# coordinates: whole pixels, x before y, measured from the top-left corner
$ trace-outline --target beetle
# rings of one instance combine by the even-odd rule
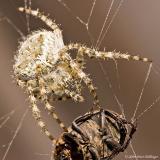
[[[56,141],[55,150],[53,151],[54,157],[55,160],[109,160],[114,158],[119,152],[123,152],[127,147],[131,139],[137,128],[137,123],[129,122],[119,114],[109,110],[100,109],[93,112],[89,112],[77,118],[72,122],[72,126],[68,129],[68,132],[64,132]]]

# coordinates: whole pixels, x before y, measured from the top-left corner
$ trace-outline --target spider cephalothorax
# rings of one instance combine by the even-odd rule
[[[40,111],[37,105],[37,100],[41,99],[41,101],[45,103],[45,107],[56,121],[57,121],[62,129],[66,132],[68,132],[68,130],[58,117],[55,112],[55,108],[50,103],[50,99],[55,100],[65,100],[69,98],[79,102],[84,100],[81,94],[82,85],[82,81],[87,86],[90,92],[93,97],[93,102],[94,104],[91,110],[97,109],[101,109],[99,102],[98,95],[97,97],[96,89],[88,75],[83,71],[84,59],[85,54],[90,58],[113,59],[118,59],[133,60],[147,62],[152,62],[147,58],[141,58],[138,56],[132,56],[128,54],[124,53],[116,52],[115,51],[111,52],[99,51],[93,48],[89,48],[84,45],[76,43],[71,43],[67,45],[64,44],[63,39],[62,33],[60,29],[57,24],[37,10],[26,9],[22,7],[18,10],[27,14],[30,14],[42,20],[46,25],[52,29],[52,31],[43,30],[39,30],[27,36],[20,44],[15,57],[14,74],[19,86],[25,88],[28,94],[31,105],[33,116],[37,121],[43,132],[56,144],[56,140],[48,130],[46,125],[41,117]],[[75,60],[70,55],[70,50],[74,49],[77,53]],[[66,151],[64,154],[69,154],[71,153]]]
[[[61,137],[57,140],[55,149],[54,154],[54,156],[55,160],[107,160],[111,159],[120,152],[124,151],[128,145],[132,136],[136,130],[136,125],[127,121],[115,112],[101,109],[100,111],[96,111],[93,113],[88,113],[84,115],[79,117],[75,120],[73,121],[72,126],[68,133],[63,133]],[[130,131],[128,130],[129,128],[130,126]]]

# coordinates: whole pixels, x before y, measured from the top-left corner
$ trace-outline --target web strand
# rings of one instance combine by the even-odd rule
[[[10,119],[15,112],[12,112],[5,118],[4,119],[0,125],[0,129],[9,121],[7,120],[11,120]]]
[[[9,117],[5,118],[5,119],[0,125],[0,129],[7,123],[10,118],[11,117]]]
[[[132,141],[130,141],[130,147],[132,151],[135,158],[135,160],[138,160],[137,155],[133,146]]]
[[[113,22],[114,20],[114,18],[112,18],[108,26],[108,28],[106,25],[107,22],[112,9],[113,8],[114,0],[112,0],[110,5],[109,8],[109,9],[106,15],[103,25],[97,40],[96,43],[96,48],[100,47],[99,46],[98,44],[102,36],[103,30],[104,32],[104,29],[106,26],[109,30],[109,28]],[[101,62],[99,60],[99,64],[104,75],[105,75],[106,79],[109,84],[110,89],[112,90],[112,86],[108,76],[107,75],[105,70]],[[118,98],[114,92],[112,91],[114,99],[115,99],[119,107],[122,114],[124,114],[124,109],[120,102],[119,102]],[[119,88],[120,89],[119,77],[119,73],[118,69],[117,62],[114,60],[116,68],[116,74],[118,82]],[[118,11],[119,11],[119,6],[118,6],[114,14],[114,16],[116,16]],[[120,4],[122,3],[121,1]]]
[[[154,66],[152,67],[155,74],[159,76],[160,76],[160,70],[159,66],[154,63]]]
[[[112,24],[120,9],[124,1],[125,0],[121,0],[112,18],[110,22],[103,35],[101,39],[100,38],[98,45],[97,43],[97,48],[99,48],[102,42],[106,36]]]
[[[6,114],[1,117],[0,116],[0,121],[6,118],[7,117],[8,117],[14,114],[15,110],[14,110],[10,111],[10,112]]]
[[[147,112],[156,104],[160,101],[160,96],[159,96],[154,100],[156,101],[152,101],[154,102],[148,107],[146,107],[146,109],[141,113],[140,113],[134,121],[137,120],[138,120]]]
[[[91,10],[88,17],[86,25],[87,25],[87,30],[88,28],[88,26],[90,22],[93,12],[94,8],[95,8],[96,2],[98,0],[94,0],[92,4]]]
[[[115,98],[117,101],[121,111],[121,113],[124,119],[126,119],[124,108],[120,103],[118,99],[117,98],[116,96]],[[132,140],[131,140],[129,145],[132,151],[134,156],[135,156],[136,160],[138,160],[135,150],[132,143]],[[129,129],[128,128],[127,126],[127,133]]]
[[[95,8],[96,2],[98,0],[94,0],[92,4],[91,10],[88,17],[86,25],[85,25],[89,38],[92,45],[94,44],[94,39],[92,35],[89,30],[89,26],[90,22],[93,12],[94,8]]]
[[[118,105],[122,115],[124,116],[124,110],[123,106],[120,102],[118,98],[114,92],[113,93],[113,88],[109,78],[107,74],[107,72],[104,68],[101,62],[99,60],[98,62],[103,73],[104,77],[106,81],[109,85],[109,87],[112,93],[114,98],[116,101],[116,102]]]
[[[102,25],[102,28],[98,37],[97,41],[96,42],[95,48],[97,48],[97,46],[99,42],[102,35],[103,31],[105,27],[107,22],[107,21],[111,12],[113,6],[113,4],[115,0],[112,0],[110,6],[106,16],[103,25]],[[109,2],[107,1],[107,2]],[[108,4],[108,3],[107,4]]]
[[[9,0],[14,9],[17,10],[17,6],[15,4],[13,0]],[[22,23],[25,25],[26,25],[26,23],[23,17],[22,16],[21,14],[19,17],[20,18]]]
[[[146,76],[142,89],[140,93],[140,94],[136,107],[133,115],[131,119],[132,120],[134,121],[134,119],[140,104],[144,91],[145,88],[150,74],[151,72],[152,64],[152,62],[149,66]]]
[[[26,21],[27,29],[28,33],[30,33],[30,15],[26,13],[25,12],[26,17]],[[29,0],[24,0],[25,11],[26,10],[28,9],[31,10],[31,0],[27,1]]]
[[[7,17],[3,17],[1,18],[0,19],[0,23],[1,21],[5,21],[10,25],[11,25],[16,32],[24,39],[25,36],[24,35],[20,29]]]
[[[80,17],[73,13],[71,9],[67,6],[67,4],[62,1],[64,0],[57,0],[57,2],[59,2],[70,14],[84,26],[85,26],[86,30],[90,40],[90,41],[93,46],[94,40],[94,39],[92,35],[89,30],[89,25],[91,17],[92,17],[93,11],[95,7],[96,1],[98,0],[94,0],[92,4],[91,10],[87,19],[87,22],[86,22],[80,18]]]
[[[28,112],[28,109],[27,109],[22,116],[18,125],[11,140],[8,146],[2,159],[2,160],[6,160],[6,158],[10,150],[13,143],[21,128],[23,124],[25,118]]]
[[[57,0],[57,2],[59,2],[70,14],[74,17],[82,24],[86,26],[86,24],[80,17],[76,15],[75,17],[75,15],[72,11],[67,5],[67,4],[62,1],[64,0]]]

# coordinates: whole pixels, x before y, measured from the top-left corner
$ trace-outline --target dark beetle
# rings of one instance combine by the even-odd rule
[[[54,159],[57,160],[109,160],[111,159],[120,152],[123,152],[127,147],[132,137],[132,136],[136,130],[136,125],[130,122],[128,122],[118,114],[112,111],[106,110],[101,109],[100,111],[94,111],[92,114],[91,112],[77,118],[73,121],[72,125],[69,129],[69,132],[64,132],[57,141],[55,148],[54,155]]]

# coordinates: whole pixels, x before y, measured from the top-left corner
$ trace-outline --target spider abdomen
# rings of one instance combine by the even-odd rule
[[[36,71],[37,65],[40,65],[41,67],[42,72],[46,73],[50,72],[53,68],[52,68],[54,63],[55,64],[59,58],[58,51],[64,47],[63,39],[62,36],[61,32],[57,30],[53,31],[40,30],[35,32],[34,32],[28,36],[25,40],[21,42],[19,47],[17,56],[15,58],[14,72],[17,77],[21,80],[24,81],[22,80],[26,81],[26,79],[34,79],[36,76]]]

